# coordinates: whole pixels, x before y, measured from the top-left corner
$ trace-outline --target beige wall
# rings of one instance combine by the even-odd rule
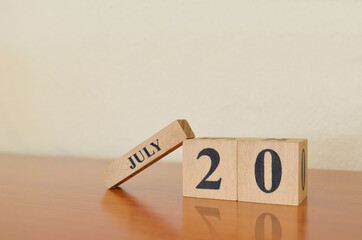
[[[309,139],[310,168],[362,169],[362,1],[309,1],[259,0],[237,1],[89,1],[27,1],[1,0],[0,5],[0,152],[103,157],[118,157],[176,118],[187,118],[198,136],[277,137],[304,137]],[[178,150],[166,159],[181,161],[182,150]]]

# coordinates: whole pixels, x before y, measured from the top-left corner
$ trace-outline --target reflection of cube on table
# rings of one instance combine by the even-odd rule
[[[187,198],[183,198],[183,210],[182,208],[183,216],[183,229],[185,234],[184,239],[237,239],[238,230],[237,227],[238,218],[237,213],[238,202],[234,201],[228,201],[211,199],[193,198]]]
[[[304,203],[299,207],[265,204],[238,202],[238,238],[241,239],[285,239],[286,237],[289,239],[304,239],[305,231],[305,225],[299,223],[300,219],[305,219],[306,215],[306,208]]]

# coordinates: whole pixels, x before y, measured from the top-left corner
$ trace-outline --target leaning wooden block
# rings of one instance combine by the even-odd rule
[[[185,120],[176,120],[133,149],[128,152],[124,155],[110,164],[105,170],[104,175],[104,183],[109,188],[114,187],[124,182],[171,152],[180,147],[185,139],[194,138],[194,134],[187,121]]]
[[[197,138],[195,139],[185,140],[183,148],[183,196],[231,200],[237,200],[237,141],[233,138]]]
[[[307,139],[254,139],[242,138],[238,140],[238,201],[269,203],[289,205],[299,205],[307,194],[307,171],[308,167],[307,160]]]

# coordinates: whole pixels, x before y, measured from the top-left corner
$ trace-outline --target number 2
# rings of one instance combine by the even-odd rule
[[[215,181],[209,181],[207,180],[212,174],[216,169],[218,166],[220,161],[220,157],[218,152],[214,149],[210,148],[206,148],[201,151],[200,152],[197,157],[197,161],[200,157],[204,156],[208,156],[209,157],[211,161],[211,165],[209,170],[207,174],[206,175],[196,187],[198,189],[220,189],[221,179],[221,177],[219,180]]]

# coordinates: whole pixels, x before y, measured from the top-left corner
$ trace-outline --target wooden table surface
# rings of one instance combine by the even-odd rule
[[[101,170],[111,161],[91,159],[44,157],[11,155],[1,154],[0,159],[0,239],[154,239],[306,239],[362,239],[362,172],[309,170],[309,196],[299,207],[191,198],[182,198],[182,166],[178,163],[165,163],[160,161],[124,184],[122,189],[106,190],[101,179]]]

